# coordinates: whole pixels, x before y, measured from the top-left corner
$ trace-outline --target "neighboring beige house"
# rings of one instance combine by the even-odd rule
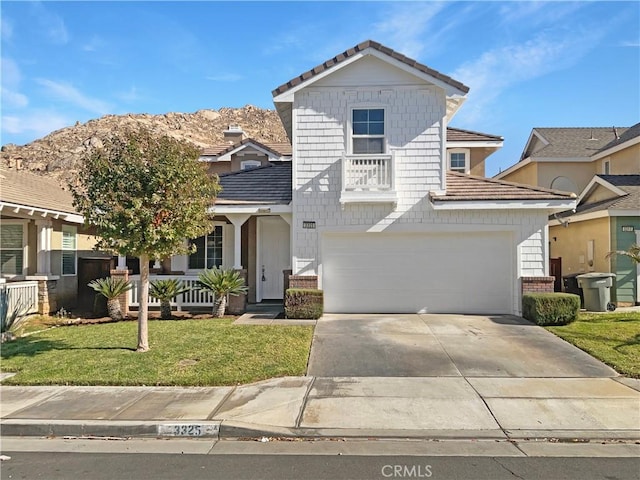
[[[596,174],[633,174],[640,173],[640,123],[628,128],[610,127],[565,128],[534,128],[526,144],[519,162],[493,177],[497,179],[571,192],[578,194],[585,188]]]
[[[580,194],[576,212],[569,212],[550,218],[549,227],[551,267],[558,279],[556,290],[561,287],[560,276],[597,271],[616,273],[616,282],[611,297],[620,304],[640,303],[637,268],[629,259],[622,257],[605,258],[608,252],[614,250],[628,250],[632,244],[640,242],[640,196],[639,192],[640,164],[640,123],[627,128],[534,128],[526,145],[520,161],[493,178],[532,185],[576,192]]]
[[[62,308],[69,310],[78,306],[78,295],[86,287],[82,283],[87,275],[92,276],[87,281],[100,276],[108,276],[111,257],[92,250],[96,240],[89,231],[83,227],[83,217],[76,212],[72,204],[72,196],[53,179],[2,165],[0,170],[0,275],[3,281],[13,288],[23,285],[30,287],[24,291],[25,299],[37,287],[37,310],[41,313],[53,313]],[[93,272],[96,260],[102,268],[101,272]]]

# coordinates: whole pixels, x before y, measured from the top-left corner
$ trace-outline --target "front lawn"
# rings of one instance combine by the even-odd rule
[[[619,373],[633,377],[640,378],[640,312],[622,312],[618,313],[580,313],[578,320],[568,325],[547,327],[548,330],[592,355],[615,369]]]
[[[239,384],[280,376],[305,374],[313,331],[311,326],[274,326],[232,325],[233,319],[199,320],[149,321],[150,352],[136,353],[137,322],[131,321],[90,325],[78,325],[55,328],[2,344],[2,372],[18,372],[16,376],[6,379],[3,384],[38,385],[183,385],[206,386]]]

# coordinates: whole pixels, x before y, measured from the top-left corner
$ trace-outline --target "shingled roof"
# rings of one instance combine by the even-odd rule
[[[290,143],[282,142],[273,143],[263,142],[250,138],[246,138],[241,141],[233,144],[226,143],[204,148],[201,153],[202,156],[220,156],[232,151],[241,146],[251,143],[266,150],[273,152],[277,156],[291,156],[292,152]]]
[[[290,162],[279,164],[271,164],[257,168],[224,174],[220,175],[220,183],[222,190],[216,200],[216,205],[261,204],[279,204],[286,205],[292,202],[292,171]]]
[[[0,190],[0,201],[22,206],[67,213],[78,214],[73,205],[73,198],[70,192],[64,190],[58,182],[48,177],[41,176],[22,170],[0,166],[0,182],[2,186]]]
[[[466,93],[469,91],[469,87],[454,79],[387,47],[377,42],[371,40],[367,40],[355,46],[294,78],[278,87],[272,91],[272,95],[275,97],[295,87],[321,73],[330,69],[361,52],[370,48],[374,49],[419,71],[424,73]]]
[[[531,186],[463,174],[456,172],[447,172],[447,187],[445,195],[432,195],[431,200],[435,202],[464,201],[501,201],[505,200],[512,201],[539,200],[570,200],[576,198],[575,194],[571,193]]]
[[[598,127],[584,127],[572,128],[534,128],[533,132],[541,136],[548,143],[540,142],[535,148],[526,150],[523,154],[523,159],[527,157],[542,158],[573,158],[590,157],[617,140],[616,134],[622,137],[628,128]]]
[[[481,142],[488,141],[504,141],[503,137],[479,132],[457,128],[451,127],[447,127],[447,136],[446,138],[448,142],[456,142],[477,141]]]
[[[616,138],[600,149],[598,153],[608,150],[617,146],[640,136],[640,122],[626,129],[618,129],[618,138]]]
[[[640,175],[596,175],[626,193],[623,195],[591,203],[586,202],[579,204],[576,210],[576,214],[583,214],[612,209],[619,210],[636,210],[640,212]]]

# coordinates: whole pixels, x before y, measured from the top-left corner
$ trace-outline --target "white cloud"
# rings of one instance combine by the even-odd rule
[[[11,135],[30,134],[35,138],[39,138],[48,134],[55,130],[68,126],[72,123],[69,119],[55,112],[40,110],[32,111],[27,114],[18,116],[12,115],[2,117],[2,131]]]
[[[64,44],[68,43],[70,37],[64,21],[61,16],[58,15],[45,7],[42,2],[32,2],[32,11],[42,32],[47,36],[49,40],[56,44]]]
[[[1,92],[2,104],[3,109],[10,108],[23,108],[27,106],[29,102],[28,97],[20,92],[21,74],[20,70],[16,62],[9,58],[3,57],[0,61],[0,66],[2,73],[2,84],[0,88]]]
[[[27,96],[18,92],[11,90],[2,86],[0,89],[0,95],[2,99],[2,108],[4,109],[8,107],[15,108],[23,108],[28,105],[29,101]]]
[[[239,74],[228,72],[230,73],[223,73],[206,77],[207,81],[208,80],[219,82],[232,82],[242,80],[243,76]]]
[[[636,48],[640,47],[640,42],[637,40],[633,41],[624,41],[620,43],[620,46],[623,47],[629,47]]]
[[[84,94],[70,84],[41,78],[35,81],[45,88],[49,94],[60,100],[64,101],[90,112],[102,115],[108,113],[111,109],[110,105],[102,100],[90,97]]]
[[[2,85],[12,88],[16,88],[21,81],[21,74],[20,69],[17,64],[13,59],[6,57],[1,57],[0,62],[2,73]]]
[[[13,26],[9,20],[9,19],[8,19],[4,17],[0,18],[0,33],[2,40],[9,40],[12,38],[13,34]]]
[[[141,100],[143,97],[139,90],[136,86],[132,86],[126,91],[120,92],[115,95],[120,100],[131,103]]]
[[[491,106],[504,91],[517,84],[540,77],[552,72],[568,68],[576,62],[600,40],[602,33],[591,29],[588,35],[576,30],[573,36],[558,37],[541,34],[524,43],[508,45],[484,52],[481,56],[462,65],[452,73],[452,77],[471,87],[465,107],[455,119],[472,124],[486,117]]]
[[[95,34],[90,40],[81,47],[83,51],[90,52],[94,52],[98,50],[103,48],[107,43]]]

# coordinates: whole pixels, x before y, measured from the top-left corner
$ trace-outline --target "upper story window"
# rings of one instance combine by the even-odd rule
[[[246,170],[260,167],[261,166],[261,162],[257,160],[246,160],[241,162],[241,170]]]
[[[26,223],[22,221],[3,220],[0,230],[0,271],[3,276],[10,276],[23,275],[27,264],[26,257]]]
[[[77,227],[73,226],[63,225],[62,228],[62,275],[76,275],[77,265]]]
[[[453,149],[448,152],[449,170],[465,174],[470,172],[470,168],[469,162],[470,160],[470,153],[468,149]]]
[[[215,267],[219,267],[222,265],[223,245],[223,227],[217,224],[212,232],[206,235],[191,241],[196,247],[196,251],[189,255],[189,260],[188,265],[189,269],[209,269]]]
[[[610,162],[609,160],[605,160],[603,163],[603,174],[608,175],[610,174]]]
[[[383,108],[373,108],[371,109],[353,109],[352,114],[351,136],[352,138],[352,154],[385,153],[385,113]]]

